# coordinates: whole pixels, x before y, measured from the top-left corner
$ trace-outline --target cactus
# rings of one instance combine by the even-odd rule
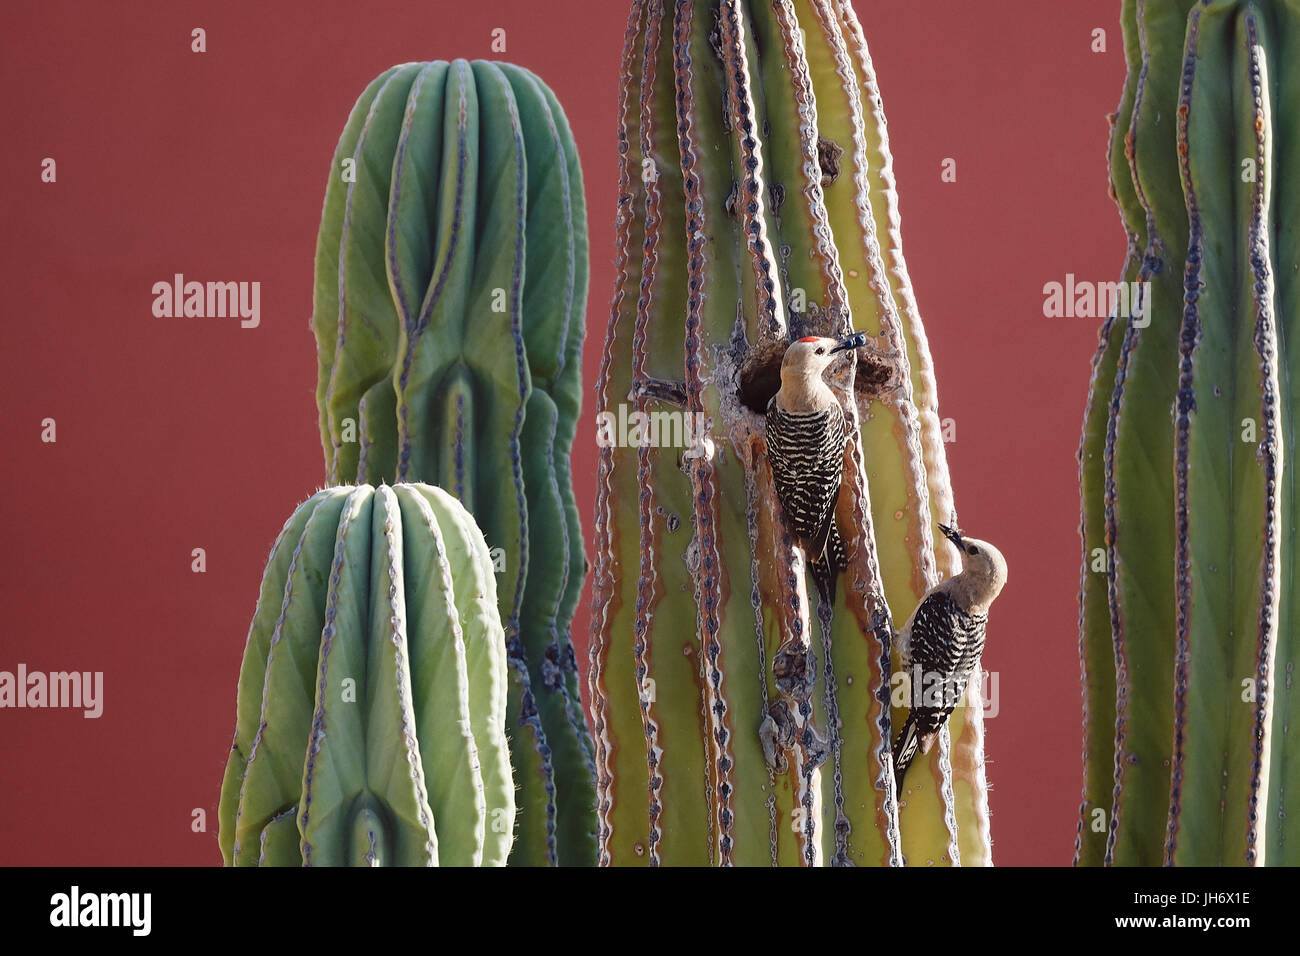
[[[1284,458],[1294,445],[1300,401],[1300,334],[1296,334],[1299,201],[1279,175],[1297,149],[1293,122],[1300,104],[1300,5],[1290,0],[1126,0],[1122,11],[1128,74],[1109,145],[1112,188],[1128,238],[1124,283],[1138,283],[1138,296],[1120,300],[1101,330],[1079,454],[1084,559],[1080,601],[1080,647],[1084,696],[1084,784],[1075,860],[1078,865],[1300,863],[1300,763],[1286,749],[1286,734],[1300,701],[1292,686],[1297,634],[1297,474]]]
[[[988,863],[990,853],[977,686],[931,755],[919,758],[896,805],[890,752],[890,627],[908,616],[928,586],[958,569],[955,548],[934,536],[934,523],[951,519],[953,507],[940,431],[932,365],[899,244],[897,200],[879,93],[860,25],[848,0],[635,0],[627,26],[621,79],[616,284],[598,383],[600,429],[590,683],[597,765],[602,864],[865,864]],[[883,360],[850,367],[837,384],[854,430],[838,512],[852,557],[835,604],[811,613],[802,557],[785,526],[765,457],[763,415],[787,341],[804,333],[841,334],[853,327],[877,336]],[[658,434],[677,421],[681,439]]]
[[[581,401],[581,350],[588,267],[585,206],[577,153],[563,112],[551,91],[532,73],[511,64],[457,61],[396,66],[372,81],[355,105],[340,139],[328,183],[318,243],[313,323],[319,360],[317,398],[329,482],[426,481],[452,491],[471,509],[493,549],[501,576],[498,591],[511,665],[510,736],[520,804],[513,864],[591,864],[595,857],[595,798],[591,743],[581,705],[570,627],[585,574],[585,557],[568,461]]]
[[[450,494],[429,485],[330,487],[311,496],[287,521],[271,553],[248,638],[238,684],[237,727],[221,791],[219,844],[227,865],[505,865],[513,833],[515,798],[505,732],[507,670],[504,634],[496,607],[496,582],[487,546],[471,515]]]

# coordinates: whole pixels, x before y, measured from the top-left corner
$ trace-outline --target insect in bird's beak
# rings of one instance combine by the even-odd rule
[[[865,332],[855,332],[841,338],[836,346],[829,351],[833,354],[842,351],[858,348],[867,345],[870,340],[870,336]]]
[[[964,550],[964,545],[962,535],[958,529],[940,523],[938,526],[941,532],[960,550]]]

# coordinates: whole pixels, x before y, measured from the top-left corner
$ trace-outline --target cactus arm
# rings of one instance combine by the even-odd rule
[[[1300,693],[1297,689],[1300,643],[1296,602],[1283,600],[1280,609],[1274,679],[1269,688],[1275,699],[1267,823],[1266,862],[1270,865],[1300,866],[1300,841],[1295,838],[1293,821],[1288,834],[1288,821],[1300,820],[1300,765],[1288,736],[1291,729],[1300,727]],[[1295,426],[1300,407],[1300,285],[1295,280],[1300,254],[1300,190],[1289,176],[1274,179],[1277,239],[1275,259],[1278,277],[1277,312],[1282,351],[1280,366],[1283,451],[1300,448],[1300,431]],[[1275,153],[1281,165],[1288,157],[1300,155],[1300,124],[1286,118],[1300,116],[1300,83],[1288,82],[1300,57],[1300,2],[1287,0],[1275,24],[1277,55],[1270,64],[1281,77],[1275,77]],[[1284,518],[1281,575],[1283,594],[1300,595],[1300,525],[1293,518]],[[1300,471],[1287,467],[1281,484],[1283,516],[1293,516],[1300,507]]]
[[[1082,560],[1080,594],[1080,631],[1079,646],[1083,700],[1083,752],[1084,780],[1074,861],[1076,865],[1102,865],[1105,855],[1114,791],[1114,744],[1116,705],[1115,659],[1106,568],[1095,568],[1096,551],[1106,554],[1106,521],[1102,504],[1105,493],[1105,445],[1119,353],[1130,314],[1116,309],[1103,325],[1094,355],[1079,454]],[[1136,281],[1146,243],[1146,219],[1138,200],[1126,153],[1127,134],[1131,126],[1142,54],[1137,24],[1137,0],[1125,0],[1121,15],[1128,72],[1117,110],[1111,117],[1108,146],[1109,184],[1128,240],[1121,281]],[[1098,809],[1104,813],[1100,830],[1096,827]]]
[[[334,363],[341,314],[341,282],[340,259],[350,186],[346,176],[345,161],[354,162],[357,146],[367,122],[373,102],[394,72],[402,68],[394,67],[381,74],[368,85],[354,105],[333,157],[329,172],[317,244],[312,318],[311,323],[317,347],[318,370],[316,395],[327,477],[333,484],[337,482],[334,470],[337,436],[331,428],[326,398],[331,370]]]
[[[262,580],[261,589],[242,660],[237,696],[237,727],[222,785],[219,807],[219,843],[225,865],[235,863],[236,823],[239,811],[240,796],[247,770],[249,758],[261,727],[267,663],[270,658],[271,645],[284,608],[285,588],[296,555],[300,553],[303,533],[315,509],[330,497],[330,491],[320,491],[295,510],[283,527],[275,542]]]
[[[454,568],[447,544],[427,500],[411,486],[402,485],[391,492],[400,511],[405,606],[407,615],[409,671],[420,763],[428,777],[427,796],[438,839],[439,860],[442,865],[480,866],[484,853],[484,832],[488,824],[483,773],[470,702],[469,660],[454,581],[460,581],[462,588],[482,588],[482,571],[469,555],[459,554]],[[494,700],[493,696],[475,697],[476,705]],[[453,540],[474,541],[473,536]]]
[[[1179,134],[1191,235],[1178,410],[1178,652],[1174,768],[1166,862],[1248,864],[1258,862],[1258,805],[1261,787],[1267,793],[1267,770],[1260,757],[1268,742],[1268,703],[1278,599],[1276,579],[1279,526],[1275,488],[1281,471],[1278,454],[1276,338],[1268,241],[1271,127],[1263,20],[1254,4],[1214,3],[1193,11],[1188,33],[1189,56]],[[1239,153],[1257,162],[1256,182],[1222,190],[1222,183],[1241,183]],[[1242,446],[1240,431],[1248,417],[1258,426],[1257,447]],[[1239,123],[1226,138],[1209,117],[1235,115]],[[1210,70],[1233,77],[1231,85],[1196,82]],[[1256,692],[1243,702],[1243,681]],[[1229,493],[1235,505],[1231,510],[1219,505]]]

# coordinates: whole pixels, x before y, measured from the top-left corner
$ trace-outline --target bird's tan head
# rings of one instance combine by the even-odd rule
[[[830,393],[823,377],[825,370],[846,351],[868,344],[868,339],[864,333],[853,333],[841,338],[808,336],[791,343],[784,354],[781,366],[781,401],[786,410],[799,411],[820,407]]]
[[[969,613],[986,613],[1007,582],[1007,564],[1001,552],[988,542],[964,535],[955,527],[940,524],[940,531],[956,546],[961,556],[962,572],[948,581],[950,592]]]
[[[782,371],[797,370],[819,371],[825,369],[837,356],[838,341],[833,338],[817,336],[807,336],[792,343],[788,346],[782,361]]]

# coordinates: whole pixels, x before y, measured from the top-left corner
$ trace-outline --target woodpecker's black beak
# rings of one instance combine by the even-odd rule
[[[964,550],[964,545],[961,533],[957,529],[940,523],[938,526],[941,532],[960,550]]]
[[[865,346],[871,340],[866,332],[855,332],[841,338],[836,346],[830,350],[832,354]]]

